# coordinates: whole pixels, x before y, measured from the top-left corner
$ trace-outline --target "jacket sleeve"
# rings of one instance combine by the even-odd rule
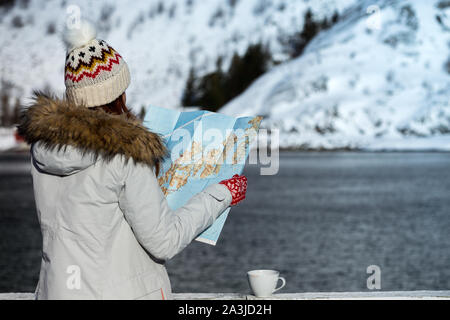
[[[181,251],[199,234],[214,222],[214,220],[231,204],[231,193],[224,185],[216,184],[208,186],[205,190],[194,196],[182,207],[176,210],[171,210],[152,169],[145,165],[128,163],[126,167],[124,186],[119,198],[119,204],[139,243],[152,255],[158,259],[166,260],[171,258]]]

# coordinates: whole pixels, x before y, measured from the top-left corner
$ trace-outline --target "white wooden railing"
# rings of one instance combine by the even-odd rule
[[[288,293],[276,294],[270,298],[257,298],[251,295],[236,293],[174,293],[174,300],[260,300],[264,299],[281,300],[433,300],[440,299],[450,300],[450,290],[446,291],[382,291],[360,292],[318,292],[296,293]],[[31,293],[0,293],[0,300],[33,300],[35,295]]]

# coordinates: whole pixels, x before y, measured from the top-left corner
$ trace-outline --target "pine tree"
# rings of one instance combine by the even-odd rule
[[[335,11],[331,19],[332,25],[337,23],[339,20],[339,15],[337,11]]]
[[[1,107],[1,119],[0,124],[3,126],[9,126],[11,123],[11,118],[9,104],[9,96],[6,94],[2,94],[1,99],[0,97]]]
[[[320,31],[321,29],[325,29],[331,26],[327,18],[320,22],[315,21],[311,9],[309,9],[305,12],[304,19],[304,23],[302,31],[294,34],[288,41],[288,51],[292,59],[301,55],[308,44]]]
[[[313,13],[309,8],[305,14],[305,17],[304,26],[302,31],[300,35],[303,40],[305,44],[305,45],[311,41],[316,35],[319,32],[320,28],[318,23],[314,21]]]
[[[227,101],[238,95],[242,86],[242,80],[243,80],[241,76],[243,72],[242,60],[240,56],[235,52],[232,58],[227,74],[227,78],[225,82],[225,88],[227,96]]]
[[[182,100],[182,105],[185,106],[194,106],[195,104],[195,94],[196,90],[195,85],[196,80],[195,77],[195,73],[194,68],[190,68],[189,75],[187,80],[185,89],[183,93]]]
[[[323,30],[327,29],[331,26],[330,23],[329,23],[327,18],[325,17],[322,21],[320,25],[320,29]]]
[[[145,106],[142,106],[138,116],[141,120],[144,120],[146,114],[146,110]]]
[[[227,94],[227,101],[233,99],[247,89],[254,80],[266,72],[272,58],[268,49],[263,44],[257,43],[259,44],[250,45],[243,57],[241,57],[235,53],[229,68],[225,85]]]
[[[18,98],[16,98],[16,102],[13,110],[12,119],[12,124],[16,125],[17,124],[20,122],[20,118],[21,106],[20,99]]]
[[[245,66],[243,74],[243,84],[240,90],[239,94],[245,90],[254,80],[266,72],[268,68],[268,63],[271,58],[268,49],[259,43],[254,45],[249,46],[242,60],[243,66]]]
[[[223,76],[221,71],[217,71],[208,74],[202,78],[198,89],[201,97],[197,103],[206,110],[215,112],[222,106],[226,103],[226,98],[225,93],[223,89]]]

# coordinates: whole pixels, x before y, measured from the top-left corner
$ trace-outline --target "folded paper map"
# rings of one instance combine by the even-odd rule
[[[157,178],[170,207],[174,210],[183,206],[193,196],[205,189],[208,185],[218,183],[223,180],[231,178],[235,174],[241,174],[252,145],[256,139],[262,117],[244,117],[236,118],[217,113],[205,111],[192,111],[184,112],[151,106],[147,110],[144,125],[150,130],[162,136],[169,151],[169,155],[162,164]],[[220,215],[213,224],[197,237],[196,240],[210,244],[215,245],[219,237],[230,210],[230,208]]]

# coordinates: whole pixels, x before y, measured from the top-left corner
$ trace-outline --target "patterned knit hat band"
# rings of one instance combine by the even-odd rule
[[[128,67],[122,56],[103,40],[95,39],[96,33],[91,24],[83,22],[80,28],[73,31],[66,36],[66,42],[68,46],[68,53],[66,57],[65,70],[65,75],[66,97],[77,104],[81,104],[87,107],[91,107],[103,105],[115,100],[126,90],[130,83],[130,75]]]

